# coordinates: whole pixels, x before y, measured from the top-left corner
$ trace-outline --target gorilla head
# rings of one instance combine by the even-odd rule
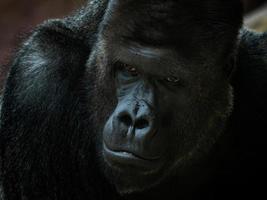
[[[97,87],[101,94],[95,102],[103,101],[104,108],[98,110],[95,124],[101,124],[98,133],[100,142],[99,147],[103,155],[104,169],[109,180],[114,183],[120,193],[128,193],[140,191],[152,187],[173,176],[181,176],[191,170],[194,164],[208,152],[224,128],[233,104],[232,89],[229,82],[233,64],[234,50],[237,44],[237,37],[241,22],[241,7],[238,1],[193,1],[176,1],[172,0],[164,1],[114,1],[109,2],[108,8],[101,24],[95,51],[92,55],[92,60],[96,59],[98,75]]]

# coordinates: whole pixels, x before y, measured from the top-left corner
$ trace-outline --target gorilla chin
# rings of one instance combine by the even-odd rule
[[[108,147],[104,142],[103,145],[103,155],[105,167],[106,177],[113,182],[118,192],[123,195],[124,194],[138,193],[151,188],[154,186],[160,184],[161,180],[165,178],[164,161],[161,157],[149,158],[143,157],[134,153],[121,150],[121,151],[117,150],[113,150]]]

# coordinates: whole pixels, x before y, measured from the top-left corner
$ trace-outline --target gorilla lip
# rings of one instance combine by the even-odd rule
[[[122,150],[113,150],[107,147],[107,146],[104,142],[103,147],[103,152],[105,160],[113,166],[113,164],[124,164],[145,167],[152,166],[152,164],[154,165],[156,161],[157,161],[161,158],[160,157],[150,158],[145,158],[137,155],[131,152]]]

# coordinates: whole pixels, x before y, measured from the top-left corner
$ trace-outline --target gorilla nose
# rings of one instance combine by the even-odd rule
[[[135,128],[139,129],[143,129],[149,127],[149,121],[147,119],[141,118],[139,120],[138,118],[135,122]]]
[[[150,135],[149,133],[153,132],[154,126],[155,126],[154,119],[154,113],[151,109],[151,108],[147,103],[142,101],[137,101],[139,102],[132,103],[127,106],[122,107],[118,110],[117,117],[117,122],[127,130],[127,134],[133,134],[137,136],[144,136],[146,137]]]
[[[132,115],[128,112],[122,112],[124,113],[120,113],[118,117],[119,122],[123,124],[124,125],[129,128],[132,127],[136,129],[145,129],[152,125],[152,121],[149,116],[145,115],[138,116],[134,115]]]

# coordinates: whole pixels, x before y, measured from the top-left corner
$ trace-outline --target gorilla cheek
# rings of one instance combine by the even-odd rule
[[[116,118],[114,113],[113,113],[108,120],[105,125],[103,131],[103,142],[104,144],[109,146],[109,148],[111,144],[117,146],[121,145],[119,141],[122,141],[122,136],[127,134],[127,128],[125,128],[122,124],[118,123],[117,122]]]

